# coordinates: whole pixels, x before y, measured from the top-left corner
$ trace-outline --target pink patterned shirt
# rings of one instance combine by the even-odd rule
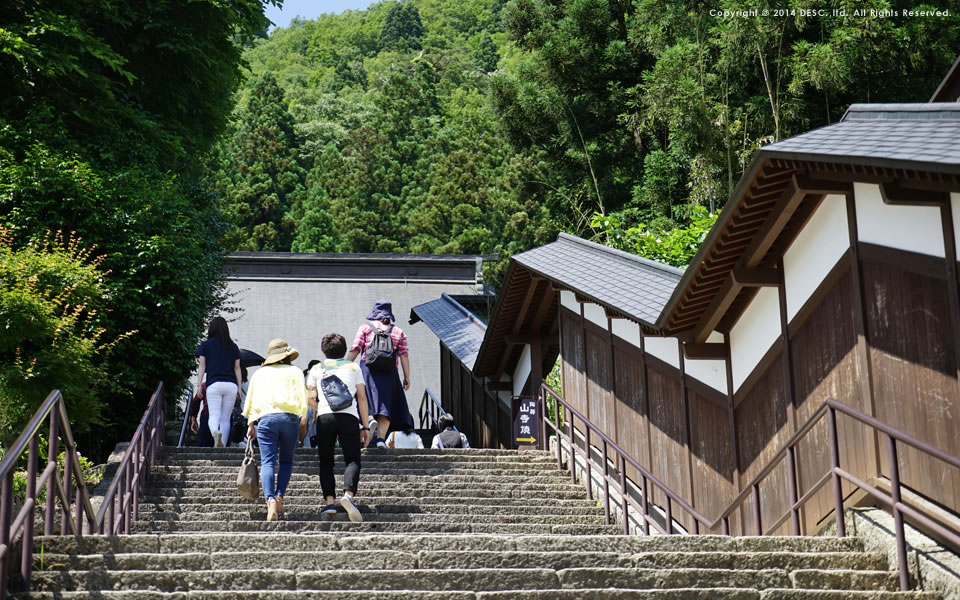
[[[359,350],[361,360],[365,359],[365,349],[373,342],[374,334],[373,328],[370,324],[366,324],[361,325],[350,348],[350,351]],[[408,349],[406,335],[400,328],[395,325],[391,331],[391,338],[393,342],[394,349],[398,357],[408,355]],[[379,330],[386,330],[388,326],[380,322],[374,322],[374,326]]]

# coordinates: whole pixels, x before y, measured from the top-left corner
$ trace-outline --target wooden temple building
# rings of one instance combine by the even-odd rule
[[[461,428],[479,444],[506,445],[502,433],[511,395],[534,394],[559,355],[562,367],[562,397],[656,477],[705,516],[716,516],[829,397],[853,407],[954,456],[960,456],[960,286],[958,279],[960,217],[960,69],[955,65],[930,104],[856,104],[839,122],[760,148],[689,268],[679,270],[565,234],[552,243],[512,257],[496,306],[487,324],[451,296],[412,309],[413,320],[423,320],[441,338],[441,402],[461,420]],[[960,472],[910,448],[899,454],[900,478],[915,497],[949,513],[960,512]],[[880,437],[873,430],[840,416],[841,461],[852,474],[882,489],[890,475],[889,457]],[[796,473],[800,495],[812,487],[830,464],[826,424],[820,422],[796,449]],[[762,520],[768,524],[789,509],[783,464],[762,483]],[[834,505],[827,485],[803,508],[801,528],[813,534],[829,521]],[[731,533],[753,534],[750,500],[731,520]],[[851,505],[865,499],[851,488],[844,487],[844,500]]]

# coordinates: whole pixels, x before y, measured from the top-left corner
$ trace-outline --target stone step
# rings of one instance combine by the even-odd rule
[[[553,570],[604,569],[615,571],[608,579],[615,586],[620,572],[639,569],[644,577],[660,571],[702,571],[705,577],[720,577],[719,573],[752,573],[765,582],[761,587],[783,587],[834,589],[897,589],[896,573],[886,570],[858,570],[843,568],[849,564],[849,555],[834,555],[800,562],[788,553],[766,553],[742,555],[715,552],[697,553],[659,552],[655,553],[567,552],[427,551],[411,552],[378,549],[374,550],[309,550],[273,552],[239,551],[169,553],[67,554],[45,553],[42,561],[34,559],[37,570],[183,570],[239,569],[252,564],[264,569],[313,570],[365,569],[549,569]],[[736,587],[757,587],[749,577]],[[700,583],[689,583],[689,587],[701,587]],[[690,576],[679,573],[678,579]]]
[[[364,493],[363,498],[357,497],[360,504],[364,498],[369,506],[382,506],[388,509],[392,506],[448,506],[466,510],[470,507],[496,507],[500,509],[504,507],[512,507],[535,510],[551,510],[580,511],[598,509],[597,502],[583,498],[554,500],[548,505],[525,498],[430,496],[395,495],[387,496]],[[187,497],[144,496],[140,502],[141,510],[150,506],[160,507],[205,506],[221,505],[226,507],[251,505],[251,501],[239,497],[234,490],[227,496],[200,495]],[[315,507],[324,505],[326,500],[318,494],[290,496],[288,492],[287,506],[295,505]]]
[[[760,590],[790,588],[794,582],[786,571],[777,569],[745,570],[680,568],[664,569],[634,568],[573,568],[560,570],[537,568],[482,568],[460,569],[405,568],[381,569],[374,573],[365,569],[303,570],[259,567],[255,569],[199,569],[103,571],[39,571],[34,576],[35,589],[42,590],[94,591],[105,589],[149,590],[170,592],[197,590],[414,590],[437,591],[487,591],[533,589],[537,590],[615,588],[649,589],[730,587]],[[834,575],[830,581],[835,584],[850,583],[842,577]],[[888,576],[880,585],[889,587],[891,583]],[[850,589],[843,585],[832,590]]]
[[[152,524],[178,522],[182,523],[215,521],[226,522],[264,521],[267,515],[265,503],[254,508],[227,510],[212,512],[169,512],[149,511],[141,514],[138,523]],[[517,514],[506,511],[498,514],[469,514],[469,521],[474,524],[509,524],[516,523],[539,524],[602,525],[604,520],[602,515],[561,515]],[[368,506],[360,506],[365,521],[387,523],[419,523],[444,522],[453,520],[462,521],[463,514],[438,512],[371,512]],[[345,512],[334,515],[320,515],[318,508],[310,511],[287,509],[286,521],[328,521],[336,517],[346,518]]]
[[[433,514],[483,515],[563,516],[602,516],[602,511],[593,504],[582,506],[540,506],[519,500],[502,500],[496,504],[455,503],[452,498],[440,503],[418,502],[414,503],[408,498],[398,499],[394,502],[368,502],[356,501],[361,513],[388,514],[392,513],[403,514],[410,513]],[[265,507],[260,503],[242,502],[238,500],[230,502],[193,503],[189,502],[140,503],[140,520],[148,519],[165,514],[196,515],[225,512],[246,513],[252,518],[265,515]],[[308,519],[324,507],[326,502],[318,496],[311,501],[306,501],[301,497],[289,497],[285,505],[288,519]]]
[[[512,485],[456,483],[427,481],[391,482],[360,479],[359,494],[367,497],[404,495],[409,497],[438,496],[474,498],[533,498],[548,500],[555,497],[568,500],[585,500],[585,491],[581,486],[570,484],[547,484],[531,483],[520,486]],[[172,483],[162,485],[152,484],[147,487],[144,498],[178,498],[201,497],[239,498],[235,481],[228,483],[224,482],[208,485],[187,485]],[[291,482],[287,490],[287,496],[302,495],[307,497],[318,495],[319,481],[300,480]],[[342,490],[342,479],[336,478],[337,490]]]
[[[252,532],[281,532],[296,533],[345,531],[350,532],[427,533],[496,533],[533,535],[550,533],[572,535],[611,535],[620,533],[621,528],[615,525],[594,525],[526,523],[470,523],[463,520],[440,522],[436,520],[429,522],[386,522],[368,521],[357,523],[337,519],[326,521],[192,521],[136,522],[132,529],[138,533]]]
[[[603,588],[572,590],[514,590],[489,592],[376,591],[369,590],[309,591],[270,590],[264,591],[218,591],[160,592],[140,590],[130,591],[105,590],[96,592],[95,597],[85,591],[41,592],[13,595],[17,600],[88,600],[92,597],[104,600],[363,600],[849,600],[940,600],[939,595],[925,592],[844,591],[834,592],[785,589],[760,591],[726,588],[652,590]]]
[[[375,481],[383,483],[402,483],[428,480],[437,483],[468,483],[474,485],[484,484],[519,485],[543,484],[548,485],[562,485],[565,481],[563,477],[530,473],[529,475],[518,474],[514,471],[480,471],[473,473],[452,473],[448,471],[405,473],[393,471],[387,471],[380,473],[371,473],[364,470],[361,474],[361,481]],[[232,482],[236,481],[238,469],[233,469],[229,472],[211,473],[207,474],[200,472],[175,474],[158,472],[150,474],[150,487],[168,485],[175,483],[186,483],[192,485],[203,485]],[[317,474],[294,468],[290,482],[317,482]],[[336,475],[343,475],[337,471]]]
[[[815,537],[807,538],[781,537],[671,536],[581,535],[510,535],[506,534],[468,535],[345,532],[336,534],[305,534],[283,533],[267,536],[252,533],[136,534],[125,536],[87,536],[81,539],[70,536],[38,536],[35,540],[35,554],[43,549],[47,552],[72,554],[137,552],[141,553],[234,551],[240,548],[258,551],[390,550],[416,553],[423,551],[462,551],[469,553],[492,551],[529,553],[534,552],[554,552],[563,553],[586,552],[641,553],[702,553],[714,555],[754,554],[765,553],[801,556],[839,554],[863,554],[862,542],[856,538]],[[702,564],[706,568],[720,568],[721,561]]]
[[[411,465],[423,465],[429,468],[493,468],[508,469],[517,468],[564,472],[556,467],[556,460],[524,460],[508,457],[460,457],[453,461],[440,456],[401,457],[382,455],[380,456],[363,456],[361,462],[365,467],[369,465],[381,468],[398,467],[407,467]],[[233,468],[243,460],[243,454],[215,458],[207,457],[167,459],[155,465],[154,468],[182,468],[200,470],[211,468]],[[308,456],[295,456],[294,465],[318,465],[318,458],[316,454]],[[335,466],[343,466],[342,456],[335,457]],[[259,455],[255,454],[256,463],[261,464]]]
[[[503,456],[508,460],[520,460],[550,462],[556,462],[556,454],[552,452],[535,450],[519,452],[515,450],[474,448],[468,449],[396,449],[366,448],[361,452],[364,459],[368,457],[393,459],[416,460],[423,456],[441,460],[467,460],[479,458],[489,459]],[[165,447],[157,454],[160,464],[172,459],[190,459],[195,458],[206,459],[235,456],[243,456],[245,449],[241,447],[217,448],[207,448],[191,447],[177,448]],[[295,452],[295,460],[301,457],[317,457],[317,449],[297,448]],[[338,457],[343,455],[340,450],[336,448],[335,453]],[[255,447],[254,454],[258,456],[259,452]]]

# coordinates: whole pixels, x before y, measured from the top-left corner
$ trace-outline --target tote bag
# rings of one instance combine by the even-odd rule
[[[257,465],[255,461],[253,450],[253,442],[252,438],[248,438],[244,458],[241,464],[237,480],[238,491],[242,497],[253,500],[259,499],[260,491],[260,479]]]

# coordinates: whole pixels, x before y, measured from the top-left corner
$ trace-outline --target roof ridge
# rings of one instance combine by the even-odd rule
[[[602,244],[584,239],[561,231],[558,236],[557,241],[563,239],[573,243],[576,243],[595,250],[599,250],[630,262],[658,270],[681,278],[685,270],[640,256]]]
[[[458,302],[452,296],[445,292],[442,291],[441,298],[452,304],[455,309],[462,314],[473,323],[485,331],[488,326],[480,317]]]

